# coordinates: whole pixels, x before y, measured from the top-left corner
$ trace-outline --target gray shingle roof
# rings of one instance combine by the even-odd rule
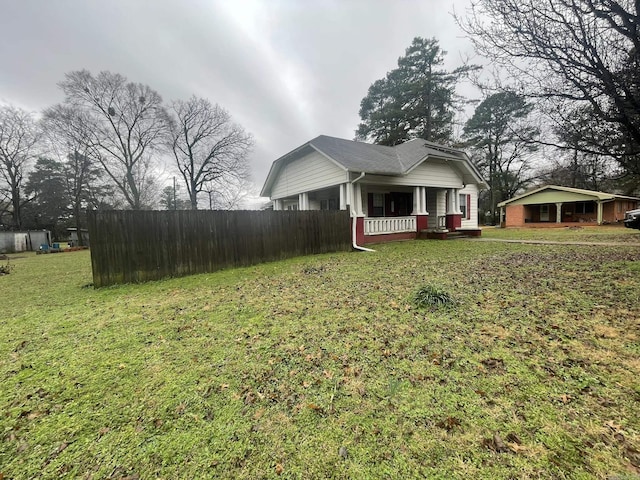
[[[406,175],[415,167],[421,163],[428,157],[433,157],[455,161],[462,165],[470,182],[477,182],[486,187],[484,180],[463,151],[429,142],[422,139],[415,139],[393,147],[373,144],[320,135],[278,159],[273,163],[262,190],[262,195],[269,196],[271,186],[280,169],[286,163],[308,153],[313,149],[319,152],[343,167],[346,171],[383,175]]]
[[[350,171],[364,171],[369,173],[386,174],[399,174],[403,173],[402,166],[399,161],[395,149],[392,147],[376,145],[321,135],[308,142],[311,146],[334,160]]]
[[[350,171],[364,171],[368,173],[396,175],[405,174],[422,161],[428,156],[433,156],[455,160],[462,160],[466,157],[462,151],[442,146],[419,139],[415,139],[393,147],[376,145],[321,135],[309,141],[310,145],[334,160]]]

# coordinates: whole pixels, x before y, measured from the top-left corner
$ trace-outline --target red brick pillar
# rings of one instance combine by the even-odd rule
[[[448,230],[453,231],[461,227],[462,214],[447,214],[446,217],[446,226]]]
[[[424,230],[428,228],[428,215],[416,215],[416,228],[417,232],[415,233],[419,234],[422,230]]]

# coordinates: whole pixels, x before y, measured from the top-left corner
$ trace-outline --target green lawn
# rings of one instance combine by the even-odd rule
[[[622,242],[640,245],[640,230],[625,228],[622,224],[618,225],[604,226],[587,226],[583,227],[578,224],[572,227],[548,228],[508,228],[482,227],[482,237],[486,238],[507,239],[538,240],[563,241],[569,242],[573,241],[592,242]]]
[[[466,478],[640,478],[640,242],[622,247],[527,245],[458,240],[404,242],[373,247],[378,251],[321,255],[179,279],[93,290],[88,252],[11,256],[12,273],[0,277],[3,310],[0,316],[0,429],[0,478],[130,478],[302,478]],[[433,285],[453,295],[455,305],[432,310],[415,308],[411,296],[423,285]],[[592,238],[596,234],[586,229],[571,233]],[[619,229],[610,235],[632,237],[634,233]]]

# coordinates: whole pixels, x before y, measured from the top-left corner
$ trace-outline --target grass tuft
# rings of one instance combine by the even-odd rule
[[[425,285],[416,292],[414,296],[414,302],[417,307],[422,308],[438,308],[451,306],[455,305],[455,301],[449,293],[438,287],[431,285]]]

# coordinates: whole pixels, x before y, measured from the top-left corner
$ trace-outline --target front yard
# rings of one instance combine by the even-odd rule
[[[606,234],[586,229],[571,231],[572,238],[624,238],[628,246],[595,247],[552,245],[527,245],[466,241],[417,241],[375,246],[376,252],[323,255],[160,282],[93,290],[88,252],[12,256],[12,273],[0,277],[2,308],[0,319],[0,429],[0,478],[359,478],[640,478],[640,234],[619,228]],[[431,310],[416,308],[411,297],[418,288],[428,283],[453,295],[456,305]]]

